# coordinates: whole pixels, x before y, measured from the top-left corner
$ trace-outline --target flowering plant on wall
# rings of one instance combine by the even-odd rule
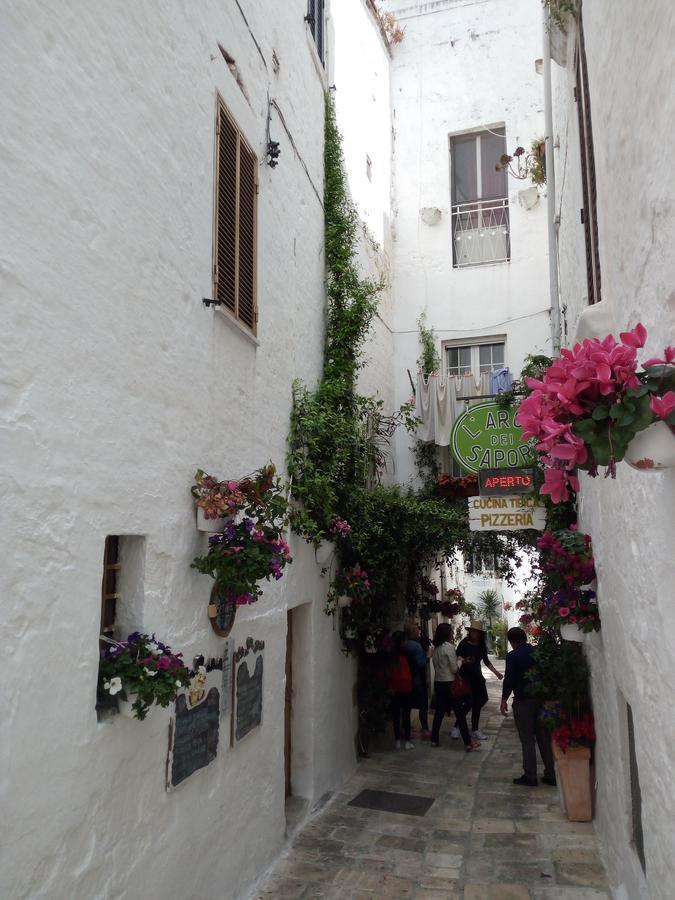
[[[541,379],[527,378],[526,382],[532,393],[522,401],[515,420],[523,430],[522,440],[535,438],[544,466],[544,484],[539,492],[549,494],[554,504],[567,500],[571,489],[578,492],[579,483],[574,471],[579,467],[595,477],[599,466],[606,466],[606,474],[615,477],[616,463],[623,459],[632,438],[659,419],[675,426],[675,347],[666,347],[663,359],[649,359],[643,365],[643,371],[638,371],[637,350],[644,346],[647,335],[644,325],[638,324],[632,331],[620,333],[620,343],[610,334],[602,340],[588,339],[570,349],[563,349],[560,357],[547,368]]]
[[[342,570],[335,576],[327,596],[326,614],[332,614],[338,606],[350,606],[354,604],[365,604],[370,596],[371,592],[371,584],[368,572],[357,562],[354,566]]]
[[[552,735],[553,739],[563,752],[567,751],[569,747],[591,747],[595,740],[594,716],[589,713],[581,716],[570,716],[562,720],[554,729]]]
[[[166,707],[174,700],[178,689],[190,685],[189,669],[183,664],[182,653],[174,654],[169,646],[157,640],[154,633],[150,635],[134,632],[127,637],[126,641],[109,641],[101,651],[99,670],[99,688],[102,692],[132,703],[134,716],[140,720],[145,718],[150,707],[154,704]]]
[[[578,587],[589,584],[596,576],[591,536],[578,531],[575,525],[555,532],[544,532],[537,542],[539,552],[539,565],[547,586],[551,589]]]
[[[259,582],[263,580],[282,579],[284,567],[292,561],[288,545],[281,534],[286,523],[287,503],[279,481],[275,476],[275,466],[268,465],[250,477],[226,485],[237,485],[228,491],[226,504],[234,518],[225,528],[224,533],[210,535],[208,553],[194,559],[191,566],[203,574],[208,574],[216,581],[221,596],[228,602],[243,606],[255,602],[262,593]]]
[[[539,617],[545,624],[559,628],[562,625],[577,625],[584,633],[600,630],[600,620],[595,591],[590,589],[570,588],[564,588],[544,595],[539,610]]]
[[[477,496],[479,492],[478,476],[474,475],[468,475],[460,477],[453,477],[446,473],[443,473],[437,477],[436,486],[436,493],[443,497],[454,498]]]

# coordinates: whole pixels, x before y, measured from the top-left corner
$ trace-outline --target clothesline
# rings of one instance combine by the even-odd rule
[[[509,390],[512,384],[512,378],[508,368],[502,367],[495,370],[481,372],[480,379],[477,383],[471,373],[457,376],[452,372],[444,381],[436,374],[431,374],[426,380],[422,371],[418,372],[417,388],[415,392],[415,406],[416,414],[421,423],[418,427],[417,436],[422,443],[433,443],[440,447],[449,446],[452,428],[459,415],[464,412],[467,404],[480,400],[494,397],[499,392]]]

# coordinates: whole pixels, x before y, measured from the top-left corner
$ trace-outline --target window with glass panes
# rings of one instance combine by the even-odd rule
[[[499,341],[494,343],[482,343],[477,345],[451,346],[446,348],[447,374],[459,377],[466,374],[472,374],[477,380],[482,372],[495,370],[504,367],[504,343]]]

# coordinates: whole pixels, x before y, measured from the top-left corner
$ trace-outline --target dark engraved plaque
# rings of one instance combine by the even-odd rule
[[[236,714],[235,735],[236,741],[240,741],[246,735],[261,724],[262,712],[262,699],[263,659],[262,655],[257,655],[253,676],[249,673],[248,661],[244,659],[240,661],[237,667],[236,682]]]
[[[211,687],[204,701],[193,708],[189,709],[186,694],[180,694],[176,701],[176,711],[174,729],[171,774],[171,785],[175,787],[199,769],[206,766],[216,758],[219,737],[220,695],[217,687]]]

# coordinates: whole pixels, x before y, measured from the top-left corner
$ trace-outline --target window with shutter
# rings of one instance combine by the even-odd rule
[[[216,148],[214,270],[214,297],[242,323],[255,334],[257,323],[256,274],[257,159],[220,97],[218,97],[216,129]]]
[[[587,66],[582,19],[579,14],[579,37],[576,64],[576,97],[578,113],[583,200],[584,205],[581,216],[585,237],[588,291],[588,301],[591,305],[601,300],[601,283],[598,238],[597,205],[594,153],[591,117],[591,108]]]
[[[324,54],[324,28],[325,6],[325,0],[308,0],[308,9],[306,19],[309,25],[322,65],[325,63]]]

